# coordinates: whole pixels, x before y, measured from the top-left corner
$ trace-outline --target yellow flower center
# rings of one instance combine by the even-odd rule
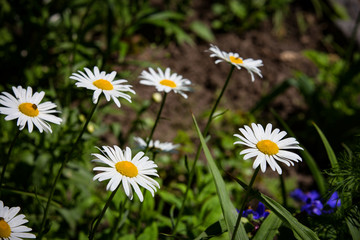
[[[229,57],[231,62],[237,64],[243,64],[243,60],[241,58],[233,57],[235,56],[231,56]]]
[[[171,80],[165,79],[164,79],[160,81],[160,84],[166,86],[173,88],[175,88],[177,86],[175,82]]]
[[[19,105],[18,108],[20,111],[21,112],[26,115],[32,117],[36,117],[39,113],[39,111],[37,105],[32,103],[23,103]]]
[[[5,238],[9,238],[11,234],[11,229],[8,223],[2,218],[0,218],[0,237],[1,239]]]
[[[112,84],[107,80],[101,79],[95,81],[94,80],[93,85],[100,89],[105,90],[112,90],[114,88]]]
[[[270,140],[260,140],[256,145],[256,146],[259,150],[260,151],[265,154],[270,155],[274,155],[278,153],[279,152],[279,148],[277,144]]]
[[[128,177],[133,178],[131,177],[136,177],[138,174],[138,170],[136,166],[132,163],[128,161],[119,161],[121,162],[117,162],[115,165],[116,170],[121,174]]]

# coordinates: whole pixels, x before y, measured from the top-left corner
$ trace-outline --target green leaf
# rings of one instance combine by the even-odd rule
[[[226,224],[224,219],[222,219],[212,224],[203,232],[194,240],[202,240],[209,239],[215,236],[218,236],[227,231],[227,229]]]
[[[176,205],[175,206],[180,209],[181,207],[181,199],[180,199],[175,195],[172,193],[166,191],[160,190],[159,190],[157,194],[166,202],[172,205]]]
[[[169,19],[178,20],[183,20],[185,17],[185,15],[183,14],[171,11],[160,11],[162,12],[155,13],[151,15],[146,18],[148,20],[171,20]]]
[[[346,219],[346,222],[353,240],[357,240],[360,239],[360,231],[358,219],[355,217],[351,217]],[[358,212],[356,207],[352,209],[352,214],[356,214],[353,216],[357,216],[357,212]]]
[[[300,240],[319,240],[319,239],[315,233],[309,228],[304,225],[301,224],[296,218],[292,216],[292,214],[279,203],[274,200],[271,198],[257,191],[253,190],[252,189],[251,194],[251,195],[256,198],[263,203],[264,203],[264,205],[280,218],[282,222],[286,224],[293,232],[296,238]],[[229,174],[228,175],[230,176],[237,182],[246,190],[249,186],[239,179]]]
[[[253,239],[254,240],[273,240],[275,236],[278,231],[278,229],[281,225],[282,223],[281,219],[277,217],[277,215],[272,212],[266,217],[266,218],[262,224],[261,225],[261,226],[256,233],[256,234]]]
[[[338,168],[338,164],[335,153],[334,152],[328,141],[323,133],[319,127],[314,123],[313,124],[318,132],[318,133],[320,136],[327,152],[332,168],[336,169]]]
[[[190,28],[196,35],[204,40],[209,42],[213,42],[215,38],[210,28],[206,25],[200,21],[195,21],[190,24]]]
[[[231,239],[232,237],[237,218],[238,214],[230,199],[229,195],[226,189],[225,183],[215,163],[207,146],[204,138],[199,128],[194,115],[192,115],[195,126],[202,145],[202,147],[208,163],[210,171],[212,175],[216,186],[217,192],[223,213],[226,225]],[[246,232],[242,223],[240,223],[239,228],[236,234],[235,239],[239,239],[243,240],[248,239]]]
[[[301,153],[301,155],[305,162],[308,166],[317,185],[319,190],[322,195],[326,193],[327,185],[325,180],[323,176],[314,159],[308,151],[303,147],[304,149]]]
[[[302,146],[304,150],[299,152],[301,155],[305,162],[308,166],[316,183],[321,194],[323,195],[326,193],[327,185],[326,187],[326,182],[322,174],[315,161],[311,155],[305,148],[306,147]],[[292,131],[288,125],[283,120],[272,108],[271,112],[284,128],[289,135],[293,137],[295,137],[294,133]]]
[[[267,94],[268,95],[263,96],[251,110],[250,112],[253,113],[264,108],[265,107],[269,104],[271,103],[271,101],[281,94],[290,87],[290,83],[289,81],[285,81],[271,89],[273,90]]]
[[[136,239],[140,240],[157,240],[158,238],[158,228],[156,222],[153,222],[150,227],[146,227],[142,234]]]

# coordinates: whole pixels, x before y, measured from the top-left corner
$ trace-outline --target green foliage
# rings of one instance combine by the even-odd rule
[[[283,223],[284,223],[289,227],[290,227],[293,232],[295,237],[300,240],[301,239],[319,239],[313,231],[304,225],[301,224],[296,218],[291,215],[291,213],[280,204],[273,199],[259,192],[252,189],[251,190],[251,195],[256,198],[263,203],[273,212],[277,215],[277,217],[281,219]],[[239,179],[234,177],[231,177],[243,188],[248,190],[249,186]],[[267,227],[269,226],[265,225],[267,229]]]
[[[215,1],[212,5],[212,11],[216,17],[212,23],[212,27],[217,30],[226,31],[244,31],[256,27],[263,21],[270,17],[271,17],[274,24],[274,30],[279,33],[283,27],[282,25],[289,10],[289,6],[292,2],[292,0],[273,0],[267,1],[261,0],[249,1],[245,1],[230,0],[226,1]]]
[[[304,97],[309,110],[304,113],[306,121],[298,116],[289,120],[289,125],[275,116],[290,135],[305,139],[304,144],[310,147],[302,155],[319,189],[325,197],[332,191],[339,191],[343,202],[342,208],[328,219],[300,218],[293,206],[286,208],[268,196],[256,191],[253,195],[266,204],[272,212],[257,231],[246,227],[246,220],[242,219],[236,239],[273,239],[288,231],[299,239],[317,239],[316,233],[320,238],[329,239],[343,236],[359,239],[359,149],[350,149],[336,160],[339,142],[359,132],[359,77],[360,55],[351,53],[350,48],[337,55],[310,50],[303,53],[319,68],[317,77],[310,77],[298,71],[293,78],[285,81],[257,103],[251,111],[220,109],[215,113],[207,145],[197,126],[197,133],[189,129],[176,129],[175,143],[181,143],[180,153],[166,155],[149,151],[149,156],[156,157],[161,188],[153,198],[148,192],[142,204],[136,199],[129,201],[120,189],[109,206],[96,234],[99,239],[227,239],[232,235],[237,215],[235,207],[245,197],[238,185],[219,171],[224,169],[242,179],[250,179],[252,172],[252,161],[243,161],[234,148],[233,131],[260,118],[259,112],[267,107],[270,102],[290,87],[296,87]],[[79,69],[96,65],[105,70],[121,68],[120,78],[136,79],[134,67],[159,66],[148,61],[128,60],[128,56],[140,53],[147,47],[164,46],[171,43],[180,44],[194,44],[198,41],[215,42],[214,31],[241,31],[253,29],[262,21],[271,18],[274,24],[274,31],[281,34],[284,20],[289,11],[291,0],[213,1],[210,7],[214,17],[210,26],[203,20],[193,20],[194,12],[190,9],[191,1],[166,1],[160,6],[147,1],[116,0],[98,1],[91,0],[57,1],[16,1],[2,0],[0,11],[0,64],[3,68],[5,83],[0,84],[0,92],[7,91],[14,85],[32,86],[35,91],[45,91],[46,99],[56,103],[64,122],[59,126],[52,126],[53,134],[28,133],[26,129],[21,132],[15,144],[5,176],[6,181],[1,192],[1,199],[7,206],[20,206],[34,233],[38,233],[51,185],[76,137],[84,125],[92,105],[90,93],[75,88],[67,76]],[[99,152],[95,147],[118,141],[121,146],[133,145],[131,138],[135,133],[148,131],[154,123],[151,101],[135,97],[132,103],[124,103],[121,109],[114,110],[112,104],[101,102],[61,175],[50,205],[49,218],[46,223],[44,232],[47,239],[87,239],[91,223],[99,214],[110,194],[105,188],[106,183],[93,182],[94,173],[91,153]],[[311,138],[314,129],[296,132],[298,126],[309,126],[311,121],[320,124],[322,131],[316,127],[325,145],[333,167],[325,172],[331,183],[326,186],[318,156],[310,155],[314,150],[312,143],[321,143],[318,138]],[[18,129],[14,121],[7,121],[0,117],[0,158],[5,159],[14,136]],[[264,175],[258,177],[258,184],[266,188],[266,193],[277,199],[281,197],[279,189],[280,181],[272,176]],[[196,163],[194,180],[189,182],[189,173],[197,143],[199,136],[207,160]],[[296,187],[297,177],[288,177],[286,181],[286,192]],[[133,112],[136,120],[127,124],[118,123],[117,119],[126,119]],[[175,235],[173,231],[181,207],[185,208]],[[188,189],[188,198],[183,207],[182,199]],[[298,23],[305,29],[304,20],[299,16]],[[205,119],[209,111],[197,115]],[[314,6],[324,6],[318,1],[313,1]],[[329,226],[333,229],[327,233]]]
[[[233,239],[234,231],[236,225],[239,229],[236,231],[235,239],[248,239],[244,228],[241,222],[238,226],[236,224],[237,215],[236,217],[236,210],[231,201],[229,195],[226,190],[225,183],[212,157],[204,139],[198,126],[195,118],[193,115],[193,120],[203,148],[207,160],[209,165],[210,171],[214,179],[223,214],[230,238]]]
[[[280,227],[282,223],[280,219],[273,213],[271,213],[264,221],[254,237],[253,240],[272,240],[278,232],[278,228]]]

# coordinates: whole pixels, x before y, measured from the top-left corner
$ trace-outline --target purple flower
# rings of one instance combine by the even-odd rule
[[[306,196],[306,195],[302,190],[298,188],[299,189],[296,189],[292,192],[290,194],[291,197],[295,200],[299,202],[305,202],[307,197]]]
[[[310,198],[307,198],[305,205],[302,206],[301,211],[305,211],[306,212],[310,215],[321,215],[322,213],[323,205],[320,200],[314,200]]]
[[[332,208],[339,207],[341,205],[341,201],[339,197],[337,192],[335,191],[330,197],[328,201],[327,200],[326,205],[330,206]]]
[[[329,199],[325,204],[325,208],[320,195],[316,190],[315,190],[305,193],[301,190],[297,189],[290,193],[290,196],[296,200],[297,201],[302,203],[301,211],[304,211],[310,215],[320,215],[324,213],[329,213],[333,212],[335,207],[339,207],[341,204],[339,197],[337,192],[334,192]]]
[[[269,211],[267,210],[265,210],[265,205],[263,203],[259,202],[256,211],[250,208],[246,210],[243,211],[242,216],[244,217],[248,217],[248,215],[252,215],[252,218],[255,220],[262,218],[266,218],[269,214]]]
[[[323,212],[328,214],[334,212],[334,208],[339,207],[341,205],[341,201],[339,197],[337,192],[334,192],[330,197],[328,201],[325,204],[325,206]]]

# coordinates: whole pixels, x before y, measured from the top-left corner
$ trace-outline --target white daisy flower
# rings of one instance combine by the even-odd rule
[[[229,53],[222,51],[216,46],[212,44],[211,43],[209,50],[212,54],[210,54],[210,57],[215,57],[220,58],[215,61],[215,64],[225,61],[228,62],[233,65],[240,70],[243,66],[250,73],[252,81],[255,81],[254,74],[255,73],[262,78],[261,71],[257,68],[263,66],[262,60],[253,60],[252,58],[246,59],[241,58],[238,53],[229,52]]]
[[[128,82],[125,79],[115,80],[116,72],[114,71],[109,74],[106,74],[105,71],[100,72],[97,66],[95,66],[93,72],[87,68],[84,68],[86,75],[84,72],[78,71],[78,73],[73,73],[69,78],[77,81],[76,86],[79,87],[83,87],[87,89],[94,90],[93,99],[93,103],[97,103],[101,93],[104,93],[107,101],[110,101],[110,98],[112,98],[117,106],[121,107],[120,101],[118,99],[120,96],[130,102],[131,102],[131,97],[127,94],[123,92],[130,92],[135,94],[135,91],[131,89],[132,85],[122,85],[122,83]]]
[[[176,152],[177,148],[181,145],[177,144],[174,144],[170,142],[164,142],[162,143],[158,140],[152,141],[154,140],[150,140],[149,145],[149,149],[154,149],[155,151],[171,153],[172,152]],[[140,149],[145,150],[146,146],[147,145],[145,140],[139,137],[134,137],[134,139]]]
[[[110,180],[106,188],[108,190],[113,191],[118,187],[121,182],[126,195],[132,200],[133,198],[133,189],[138,196],[141,202],[144,200],[143,195],[138,185],[139,185],[151,192],[152,196],[154,196],[154,194],[160,186],[155,180],[148,176],[155,176],[159,177],[156,169],[157,165],[141,152],[137,153],[132,159],[132,154],[131,149],[127,147],[123,152],[118,146],[114,146],[114,148],[107,146],[102,146],[103,150],[99,149],[103,154],[91,154],[97,158],[92,161],[106,164],[110,167],[95,167],[93,171],[103,171],[94,176],[93,180],[97,180],[101,181],[109,179]]]
[[[233,134],[241,140],[234,143],[235,144],[241,144],[249,147],[250,148],[241,151],[239,155],[245,154],[244,161],[255,156],[256,158],[253,164],[253,168],[256,169],[260,165],[262,172],[265,172],[266,168],[266,163],[268,163],[273,171],[277,170],[276,171],[280,174],[282,174],[282,170],[276,161],[285,163],[287,166],[294,165],[293,160],[294,162],[303,161],[299,155],[286,150],[289,149],[299,149],[304,150],[297,144],[299,144],[296,139],[292,137],[283,139],[287,133],[276,128],[272,132],[272,124],[268,123],[265,130],[260,124],[251,123],[252,129],[248,126],[245,125],[244,128],[238,128],[243,135]]]
[[[17,215],[20,211],[20,207],[12,207],[10,208],[6,206],[5,207],[3,203],[0,199],[0,239],[9,240],[20,240],[26,238],[36,238],[35,234],[29,233],[32,229],[23,225],[23,224],[28,222],[23,214]]]
[[[62,121],[62,119],[58,117],[52,115],[52,113],[57,113],[60,111],[54,110],[56,104],[49,102],[40,103],[43,98],[45,94],[43,91],[32,94],[32,88],[28,86],[26,90],[20,86],[16,87],[18,88],[12,87],[15,97],[9,93],[3,91],[0,97],[0,104],[6,107],[0,107],[0,113],[7,115],[4,120],[10,120],[17,119],[17,126],[20,126],[20,130],[24,129],[24,128],[27,123],[29,132],[32,133],[34,124],[38,128],[40,132],[52,132],[51,127],[47,122],[51,122],[59,125]]]
[[[182,95],[185,99],[188,96],[182,91],[189,91],[191,90],[190,85],[191,85],[191,81],[187,79],[184,79],[182,76],[175,73],[170,74],[172,73],[171,72],[170,68],[166,68],[165,72],[163,72],[159,67],[157,72],[152,68],[148,68],[149,72],[145,71],[147,70],[142,71],[141,75],[138,77],[141,78],[140,83],[145,85],[154,86],[156,87],[157,91],[161,92],[163,91],[167,93],[171,91],[171,90]]]

